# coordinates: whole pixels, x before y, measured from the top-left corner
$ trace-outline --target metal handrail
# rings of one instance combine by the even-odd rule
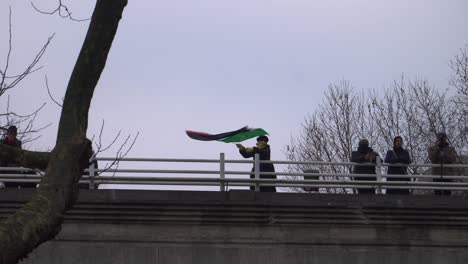
[[[136,184],[147,185],[182,185],[205,186],[219,186],[221,191],[226,191],[228,187],[247,186],[254,186],[255,190],[259,191],[261,186],[330,188],[375,188],[378,194],[384,189],[389,189],[452,190],[468,190],[468,183],[459,182],[401,181],[388,180],[394,178],[420,180],[440,179],[441,175],[396,175],[380,174],[382,167],[413,167],[440,168],[441,164],[413,164],[363,163],[341,162],[305,161],[281,161],[277,160],[267,161],[260,160],[257,154],[253,160],[227,160],[222,152],[219,159],[181,159],[159,158],[121,158],[118,162],[186,163],[202,164],[210,163],[218,165],[219,170],[162,169],[96,169],[92,164],[85,171],[88,175],[83,176],[79,183],[89,184],[90,188],[94,188],[97,184],[121,184],[132,185]],[[291,165],[332,166],[375,166],[377,174],[330,173],[292,172],[281,171],[277,172],[262,172],[258,169],[260,164],[267,164],[265,163]],[[39,182],[44,173],[40,171],[18,167],[0,168],[0,182]],[[257,169],[253,171],[227,170],[225,164],[255,164]],[[443,179],[452,180],[468,180],[468,175],[443,175]],[[322,178],[317,180],[303,179],[285,179],[280,176],[317,176]],[[459,168],[468,169],[468,164],[442,164],[443,168]],[[115,161],[115,158],[107,157],[96,157],[96,161]],[[156,176],[153,174],[184,174],[176,177],[168,176]],[[253,175],[253,178],[236,178],[227,176],[241,176]],[[266,179],[261,176],[277,176],[279,179]],[[352,180],[356,177],[369,178],[369,180]],[[33,172],[37,175],[25,174],[15,174],[10,172],[29,173]],[[328,177],[338,178],[335,180],[325,179]],[[204,175],[209,177],[197,177],[197,175]],[[121,175],[125,173],[129,175]]]
[[[392,182],[348,181],[316,180],[305,180],[299,181],[295,180],[275,179],[243,179],[235,178],[231,179],[213,178],[198,178],[176,177],[149,177],[121,176],[101,176],[97,179],[86,175],[80,181],[80,183],[90,184],[92,180],[97,184],[123,184],[146,185],[190,185],[213,186],[217,186],[221,183],[228,183],[232,186],[250,186],[253,184],[261,184],[261,186],[294,187],[302,187],[335,188],[339,187],[344,188],[378,188],[376,187],[386,188],[391,187],[397,189],[405,189],[409,188],[414,189],[431,190],[435,189],[454,190],[468,190],[468,183],[446,182]],[[21,176],[15,175],[7,175],[2,179],[6,182],[32,182],[39,183],[41,175],[25,175]]]
[[[338,162],[310,161],[299,161],[265,160],[259,160],[259,164],[274,164],[297,165],[332,165],[355,166],[363,166],[376,165],[373,163]],[[220,163],[221,159],[181,159],[159,158],[122,158],[118,161],[145,162],[174,162],[197,163]],[[382,166],[391,167],[440,167],[441,164],[407,164],[399,163],[395,164],[385,163],[381,163]],[[225,159],[223,162],[227,164],[242,164],[248,163],[253,164],[254,160],[232,160]],[[96,161],[114,161],[117,159],[114,157],[96,157]],[[450,168],[455,167],[459,167],[468,168],[468,164],[442,164]]]

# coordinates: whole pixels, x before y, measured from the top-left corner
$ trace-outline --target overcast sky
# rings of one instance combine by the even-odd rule
[[[186,129],[217,133],[237,129],[245,125],[263,128],[269,132],[273,160],[285,159],[282,151],[289,142],[291,137],[300,133],[302,120],[317,107],[327,86],[343,79],[349,80],[357,89],[381,89],[402,76],[427,78],[440,89],[446,88],[450,73],[448,62],[468,41],[468,1],[464,0],[236,0],[170,0],[134,1],[130,0],[125,10],[103,74],[98,84],[90,111],[89,136],[99,132],[100,123],[105,120],[105,136],[109,141],[121,128],[124,134],[141,134],[129,157],[217,158],[220,152],[225,152],[229,160],[241,158],[233,144],[193,141],[184,134]],[[30,77],[10,93],[13,107],[18,112],[26,113],[44,102],[48,103],[36,124],[54,123],[43,134],[42,138],[27,147],[31,149],[50,149],[54,146],[60,111],[48,98],[43,76],[48,75],[50,90],[59,100],[64,94],[67,83],[88,26],[88,22],[76,22],[54,16],[42,15],[33,10],[28,0],[1,0],[0,8],[0,66],[4,65],[8,40],[8,5],[13,9],[13,35],[12,74],[22,70],[50,35],[56,34],[42,61],[44,68]],[[77,19],[90,17],[95,1],[81,0],[68,5]],[[45,10],[52,10],[56,0],[35,1],[37,6]],[[253,145],[255,140],[248,140],[245,145]],[[0,102],[3,110],[5,102],[4,98]]]

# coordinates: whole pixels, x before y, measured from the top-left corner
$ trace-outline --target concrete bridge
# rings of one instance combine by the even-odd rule
[[[468,199],[464,197],[373,195],[349,195],[286,193],[262,193],[246,191],[209,192],[203,191],[82,190],[77,205],[66,214],[62,231],[55,239],[42,245],[22,263],[98,263],[102,264],[111,263],[240,263],[244,264],[257,263],[426,263],[465,263],[468,258]],[[26,202],[34,189],[2,189],[0,193],[0,217],[4,218]]]

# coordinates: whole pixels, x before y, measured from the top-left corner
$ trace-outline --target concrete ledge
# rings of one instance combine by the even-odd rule
[[[247,191],[213,192],[187,191],[144,191],[122,190],[82,190],[78,202],[66,215],[66,222],[97,222],[119,224],[145,224],[175,223],[210,224],[223,223],[281,225],[314,225],[321,224],[328,225],[332,224],[349,225],[407,225],[468,226],[468,199],[460,197],[420,196],[307,194],[299,193],[258,193]],[[29,199],[33,190],[2,190],[0,197],[0,218],[5,217],[13,212]]]
[[[468,258],[468,200],[463,197],[347,195],[280,193],[256,193],[248,191],[214,192],[178,191],[87,190],[83,190],[75,207],[68,212],[61,232],[55,239],[40,246],[24,263],[175,263],[241,263],[245,264],[256,263],[397,263],[401,264],[436,263],[464,264]],[[0,195],[0,217],[5,217],[13,212],[29,199],[33,190],[1,190]]]

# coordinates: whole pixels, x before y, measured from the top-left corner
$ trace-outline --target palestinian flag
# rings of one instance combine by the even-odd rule
[[[186,130],[186,134],[191,138],[196,140],[207,141],[221,141],[226,143],[230,143],[239,142],[252,138],[268,134],[266,131],[260,128],[253,129],[246,126],[240,129],[233,131],[226,132],[218,134],[211,134],[203,132],[191,131]]]

